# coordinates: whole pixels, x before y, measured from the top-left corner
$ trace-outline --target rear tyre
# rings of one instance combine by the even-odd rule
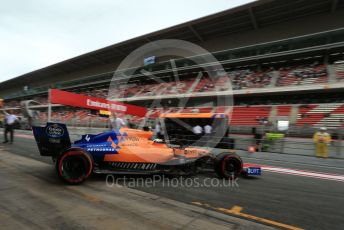
[[[69,149],[61,154],[57,159],[56,163],[56,167],[57,173],[60,179],[69,184],[79,184],[85,181],[89,177],[92,172],[93,166],[93,161],[90,155],[86,152],[80,149]]]
[[[221,178],[228,179],[232,180],[238,177],[242,171],[243,165],[241,158],[237,155],[232,153],[222,153],[218,155],[217,155],[215,160],[214,161],[214,169],[217,175]]]

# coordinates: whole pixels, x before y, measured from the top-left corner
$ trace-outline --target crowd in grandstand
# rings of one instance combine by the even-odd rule
[[[306,65],[287,66],[276,69],[272,68],[267,68],[263,70],[243,69],[233,70],[219,76],[214,79],[205,75],[200,78],[199,76],[191,76],[181,77],[179,82],[163,80],[159,81],[142,81],[130,82],[125,86],[109,92],[108,87],[98,88],[93,89],[89,87],[85,90],[79,88],[76,92],[100,98],[107,98],[110,92],[112,97],[134,97],[188,93],[193,92],[201,93],[206,92],[226,90],[226,84],[230,81],[234,90],[257,88],[323,83],[328,80],[327,66],[318,62]],[[270,98],[252,98],[236,100],[236,105],[242,105],[234,108],[232,119],[233,125],[265,125],[270,123],[269,119],[269,115],[271,111],[272,105],[291,104],[333,103],[344,103],[344,99],[340,93],[334,93],[323,97],[319,95],[310,95],[306,97],[295,95]],[[107,123],[108,119],[100,116],[95,112],[85,109],[68,109],[61,107],[52,113],[52,120],[81,124],[100,123]],[[332,115],[328,112],[314,113],[307,107],[300,106],[297,125],[308,125],[330,119]],[[150,109],[148,117],[155,118],[162,112],[224,112],[226,109],[208,107],[188,108],[168,107],[156,109]],[[338,80],[344,79],[344,64],[340,63],[334,66],[334,71]],[[5,108],[20,108],[20,100],[6,100]],[[43,95],[30,98],[44,105],[48,104],[48,97]],[[128,120],[129,125],[134,126],[142,122],[143,118],[132,116]],[[39,116],[41,121],[47,121],[47,112],[41,112]],[[265,104],[271,105],[266,107],[253,106]],[[342,120],[342,118],[335,115],[337,120]],[[343,108],[335,113],[344,112]],[[19,109],[15,111],[20,115]],[[274,76],[276,81],[272,81]]]
[[[243,69],[230,71],[224,76],[215,79],[205,76],[199,79],[195,76],[182,79],[179,82],[163,80],[148,83],[142,82],[129,83],[124,87],[118,88],[112,92],[112,98],[121,98],[162,95],[179,94],[191,92],[206,92],[226,90],[226,85],[230,79],[232,87],[235,90],[254,88],[262,88],[267,87],[311,84],[324,83],[328,80],[327,65],[316,63],[306,65],[282,67],[277,72],[277,82],[272,86],[272,75],[275,70],[271,67],[264,71],[260,71],[249,69]],[[93,96],[99,95],[99,91],[95,91],[91,92],[86,93]],[[100,95],[104,95],[103,96],[107,94],[106,90],[102,90]]]
[[[263,72],[256,72],[249,69],[243,69],[245,70],[241,70],[229,72],[229,75],[232,81],[234,91],[235,90],[237,90],[249,88],[260,88],[265,87],[270,85],[271,81],[271,68],[269,71]]]
[[[210,80],[210,78],[206,77],[194,85],[193,92],[210,92],[213,90],[219,91],[226,89],[222,87],[226,84],[229,76],[232,80],[233,89],[239,89],[259,87],[265,87],[271,84],[271,75],[272,69],[269,70],[264,72],[256,72],[249,70],[242,70],[229,72],[227,76],[219,78],[216,82]],[[127,87],[120,90],[112,90],[112,98],[129,97],[151,96],[158,95],[178,94],[187,93],[190,89],[191,85],[193,85],[195,80],[192,77],[178,83],[172,82],[167,82],[156,84],[143,84],[145,83],[129,84]],[[333,102],[338,103],[344,102],[344,98],[339,94],[337,94],[332,97],[319,97],[319,95],[310,95],[306,97],[299,97],[296,95],[292,95],[287,98],[281,97],[268,98],[261,102],[260,98],[252,98],[248,100],[244,100],[236,101],[237,104],[242,105],[275,104],[302,104],[318,102],[321,103],[329,103]],[[316,64],[301,68],[300,66],[292,68],[286,68],[280,69],[281,78],[277,81],[277,85],[281,86],[287,83],[286,79],[292,79],[293,84],[307,83],[307,79],[322,78],[327,77],[326,69],[324,65],[319,65]],[[100,98],[108,98],[108,87],[102,88],[82,90],[76,92]],[[6,100],[5,107],[8,108],[16,108],[20,107],[20,100]],[[46,96],[35,96],[32,99],[44,105],[48,104],[48,97]]]
[[[253,88],[275,87],[310,84],[324,83],[328,81],[328,77],[327,66],[321,63],[315,62],[311,64],[292,66],[293,65],[281,67],[276,70],[271,67],[264,70],[242,69],[228,71],[226,74],[215,79],[209,77],[205,74],[200,78],[196,76],[182,76],[178,82],[164,79],[155,81],[140,81],[130,82],[117,88],[113,89],[109,92],[108,87],[100,88],[79,90],[75,92],[106,99],[109,95],[113,98],[123,98],[149,96],[162,95],[173,95],[189,93],[199,93],[217,91],[222,91],[228,89],[226,84],[230,81],[234,90],[248,89]],[[344,79],[344,63],[334,64],[334,70],[338,80]],[[20,100],[7,100],[5,106],[9,108],[20,107]],[[47,96],[37,96],[32,99],[42,104],[47,104],[48,100]],[[276,81],[272,81],[273,76],[277,77]],[[288,103],[297,103],[299,102],[285,102]],[[305,101],[299,103],[307,103]],[[253,102],[247,104],[254,104]]]
[[[303,65],[292,67],[285,67],[280,69],[279,71],[280,75],[277,82],[277,86],[301,85],[306,84],[310,84],[323,83],[327,82],[327,69],[326,65],[320,64],[316,62],[313,64],[307,65]]]

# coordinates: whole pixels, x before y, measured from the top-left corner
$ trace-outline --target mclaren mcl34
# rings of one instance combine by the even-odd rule
[[[241,174],[252,175],[260,175],[261,171],[260,167],[245,167],[242,160],[234,151],[229,149],[221,153],[215,154],[208,148],[190,146],[186,147],[170,145],[164,142],[160,139],[152,140],[153,133],[150,131],[146,131],[135,129],[123,128],[118,131],[112,130],[95,135],[91,134],[82,135],[80,140],[71,142],[67,128],[65,124],[57,123],[47,123],[45,127],[33,127],[33,133],[41,155],[52,157],[56,165],[56,170],[59,177],[68,184],[78,184],[84,182],[92,173],[99,174],[178,174],[178,175],[198,173],[203,170],[209,171],[209,169],[214,170],[219,178],[231,179],[235,178]]]

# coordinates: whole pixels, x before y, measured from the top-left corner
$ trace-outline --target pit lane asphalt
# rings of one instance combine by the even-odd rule
[[[269,172],[263,172],[263,176],[259,178],[240,178],[236,183],[240,186],[230,188],[221,186],[213,187],[190,187],[186,186],[182,187],[167,186],[161,182],[156,183],[153,187],[137,186],[136,189],[189,204],[195,202],[202,204],[209,208],[221,208],[230,209],[234,206],[238,206],[242,208],[242,212],[259,217],[302,228],[311,229],[343,229],[344,203],[344,183],[342,182],[303,177],[292,175],[288,175]],[[35,159],[41,161],[51,163],[50,157],[40,157],[36,145],[33,140],[17,137],[15,143],[11,145],[7,144],[1,144],[2,148],[12,153]],[[340,167],[333,168],[324,166],[318,167],[315,165],[292,164],[292,165],[279,161],[269,161],[267,165],[276,166],[281,166],[298,169],[306,169],[330,173],[337,173],[344,174],[344,169]],[[94,176],[86,183],[92,183],[92,181],[104,181],[105,186],[105,176]],[[193,177],[200,181],[215,175],[200,175]],[[260,163],[259,159],[245,159],[247,163]],[[262,164],[267,164],[265,160]],[[55,169],[51,167],[52,172]]]

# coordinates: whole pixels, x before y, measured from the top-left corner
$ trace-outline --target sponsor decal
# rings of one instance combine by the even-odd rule
[[[93,147],[89,147],[88,146],[87,151],[92,152],[117,152],[117,150],[110,147],[99,147],[91,148]]]
[[[46,133],[49,137],[54,138],[59,138],[63,136],[64,135],[64,131],[63,127],[62,127],[58,124],[53,124],[46,127]]]
[[[117,150],[121,148],[113,141],[113,139],[109,136],[106,142],[105,143],[101,143],[97,144],[91,143],[86,145],[86,150],[89,152],[100,152],[113,153],[117,153]],[[84,138],[88,141],[90,140],[90,137],[88,135]]]
[[[61,143],[61,140],[60,139],[56,139],[50,138],[48,139],[49,143],[57,144]]]
[[[259,167],[250,167],[247,169],[247,173],[250,175],[261,175],[261,168]]]

